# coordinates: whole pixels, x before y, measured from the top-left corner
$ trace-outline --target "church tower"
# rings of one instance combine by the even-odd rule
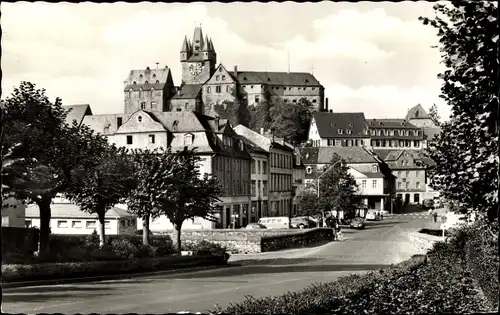
[[[207,35],[204,38],[201,26],[195,28],[192,40],[191,42],[185,36],[180,53],[180,59],[182,66],[182,80],[184,84],[203,84],[211,77],[215,70],[217,60],[215,50],[211,40]]]

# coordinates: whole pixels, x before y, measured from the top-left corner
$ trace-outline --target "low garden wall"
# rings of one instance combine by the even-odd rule
[[[327,240],[333,240],[333,229],[328,229],[319,228],[307,230],[285,229],[248,230],[242,229],[201,230],[187,230],[181,231],[181,238],[183,245],[187,247],[191,244],[206,241],[224,246],[232,253],[256,253],[268,251],[272,251],[287,248],[298,247],[321,242]],[[173,237],[173,230],[161,233]]]

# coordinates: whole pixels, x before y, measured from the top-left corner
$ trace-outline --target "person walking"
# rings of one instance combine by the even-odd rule
[[[433,214],[432,215],[434,219],[435,224],[437,221],[437,219],[438,215],[436,210],[434,208],[433,210]]]

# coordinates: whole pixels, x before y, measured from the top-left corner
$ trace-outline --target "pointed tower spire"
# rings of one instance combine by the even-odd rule
[[[201,50],[204,45],[204,40],[202,31],[201,27],[195,27],[194,33],[193,36],[193,51],[201,51]]]
[[[209,39],[210,51],[215,52],[215,51],[212,40],[210,39],[212,38]]]
[[[181,50],[181,54],[183,52],[189,52],[189,45],[187,40],[187,36],[185,36],[182,46]]]
[[[203,44],[201,48],[201,51],[206,52],[210,51],[209,41],[208,36],[205,36],[205,41],[204,39]]]

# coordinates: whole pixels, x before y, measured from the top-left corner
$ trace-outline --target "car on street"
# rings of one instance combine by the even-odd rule
[[[307,228],[311,228],[316,226],[316,223],[307,217],[293,217],[290,223],[292,228],[297,228],[302,229]]]
[[[364,229],[366,226],[365,219],[360,217],[356,217],[352,219],[350,223],[350,228],[359,229]]]
[[[422,203],[422,208],[425,209],[433,209],[435,208],[434,199],[424,199]]]
[[[268,229],[289,229],[290,227],[290,218],[288,217],[263,217],[259,219],[258,223],[264,225]]]
[[[245,228],[246,229],[266,229],[268,228],[264,225],[259,223],[252,223],[248,224]]]
[[[378,221],[382,220],[383,216],[380,213],[380,211],[374,210],[368,210],[367,214],[366,215],[366,220]]]

